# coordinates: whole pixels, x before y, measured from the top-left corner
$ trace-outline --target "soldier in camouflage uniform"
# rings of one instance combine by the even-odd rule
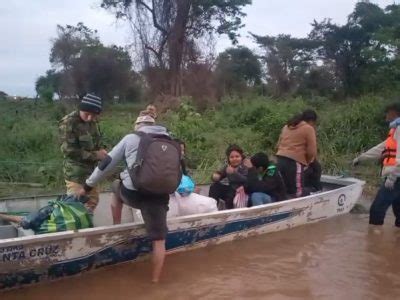
[[[67,190],[67,194],[76,194],[82,187],[86,179],[92,173],[96,166],[98,161],[104,159],[107,154],[106,150],[101,148],[100,141],[101,137],[96,119],[102,110],[102,102],[100,98],[92,94],[87,94],[82,100],[79,106],[79,111],[75,111],[69,114],[62,119],[59,126],[61,141],[61,148],[64,158],[64,173]],[[93,212],[99,200],[99,194],[97,189],[94,189],[88,194],[89,200],[85,205],[89,211]]]

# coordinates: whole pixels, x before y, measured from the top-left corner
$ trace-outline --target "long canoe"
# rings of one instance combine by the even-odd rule
[[[135,210],[124,207],[123,224],[112,226],[109,205],[109,194],[105,193],[101,195],[99,205],[94,216],[95,228],[39,235],[18,228],[11,224],[0,224],[0,289],[9,289],[70,276],[114,264],[146,258],[151,251],[151,243],[146,235],[143,223],[139,219]],[[209,246],[262,234],[289,229],[297,226],[320,221],[350,212],[362,193],[364,182],[354,178],[343,178],[328,176],[323,176],[324,191],[310,196],[254,207],[220,211],[209,213],[172,218],[168,220],[169,231],[166,243],[167,251],[171,253]],[[21,198],[0,198],[0,211],[32,211],[46,205],[49,200],[53,200],[56,196],[38,196]]]

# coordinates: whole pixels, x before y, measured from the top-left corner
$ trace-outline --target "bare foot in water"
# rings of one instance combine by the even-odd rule
[[[379,235],[381,235],[383,233],[382,228],[382,226],[370,225],[369,224],[369,228],[368,230],[370,234]]]

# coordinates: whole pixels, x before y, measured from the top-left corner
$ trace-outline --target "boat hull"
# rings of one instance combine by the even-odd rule
[[[10,289],[34,283],[61,278],[100,268],[104,266],[145,258],[151,251],[151,242],[146,236],[143,224],[130,223],[112,226],[105,226],[82,230],[75,232],[71,231],[37,236],[31,236],[0,240],[0,289]],[[168,220],[169,231],[166,244],[168,253],[171,253],[209,246],[257,235],[288,229],[301,225],[319,221],[339,215],[348,213],[354,206],[362,192],[364,182],[354,179],[349,180],[345,186],[315,195],[251,208],[246,208],[177,218]],[[333,184],[340,179],[330,178]],[[343,185],[347,180],[341,179]]]

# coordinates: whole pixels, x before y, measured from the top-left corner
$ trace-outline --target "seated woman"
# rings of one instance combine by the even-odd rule
[[[213,212],[218,210],[215,200],[212,198],[204,196],[194,192],[196,190],[194,181],[189,177],[187,168],[186,167],[185,155],[186,147],[185,143],[181,140],[175,139],[181,146],[182,156],[182,163],[181,161],[183,175],[182,180],[180,185],[175,193],[170,195],[169,210],[167,214],[167,218],[197,214]]]
[[[238,190],[244,186],[247,180],[247,175],[248,171],[247,167],[243,164],[244,158],[244,152],[238,145],[232,145],[227,148],[226,152],[227,160],[227,165],[223,167],[220,171],[215,172],[212,176],[213,183],[210,187],[209,196],[215,199],[220,207],[220,200],[224,200],[226,209],[230,209],[234,208],[233,201],[235,197]],[[229,184],[225,184],[221,181],[226,178]]]
[[[309,164],[314,161],[317,155],[317,147],[315,127],[317,119],[317,114],[312,110],[307,110],[302,113],[291,118],[283,128],[278,142],[277,163],[278,168],[283,178],[287,190],[288,196],[292,198],[305,196],[309,194],[309,190],[305,188],[304,177],[304,171]]]
[[[260,152],[251,157],[250,161],[246,160],[245,164],[249,168],[248,173],[247,182],[245,188],[246,193],[250,196],[249,206],[256,206],[278,201],[286,200],[286,190],[281,176],[276,166],[269,161],[267,154]]]

